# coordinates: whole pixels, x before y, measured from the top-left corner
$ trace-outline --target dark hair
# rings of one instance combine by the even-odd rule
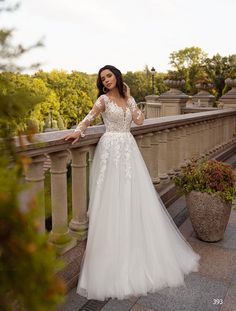
[[[106,94],[103,89],[104,87],[103,83],[101,79],[101,72],[107,69],[109,70],[115,75],[117,82],[116,86],[117,86],[119,93],[121,97],[125,98],[125,94],[124,90],[123,79],[121,71],[115,67],[111,65],[106,65],[99,70],[97,79],[98,97],[104,94]]]

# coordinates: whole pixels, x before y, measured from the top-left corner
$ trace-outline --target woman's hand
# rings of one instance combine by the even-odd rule
[[[62,138],[66,141],[70,140],[74,140],[72,142],[72,145],[76,143],[79,139],[81,136],[81,132],[79,131],[74,131],[73,133],[68,135]]]
[[[129,98],[131,96],[130,91],[130,89],[128,85],[124,82],[123,83],[125,87],[125,95]]]

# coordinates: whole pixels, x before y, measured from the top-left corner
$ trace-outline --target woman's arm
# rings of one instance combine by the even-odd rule
[[[132,120],[133,120],[135,124],[140,125],[142,125],[144,121],[145,118],[143,113],[142,112],[138,107],[133,97],[131,96],[129,97],[127,102],[130,109],[132,113]]]
[[[100,96],[96,101],[93,107],[83,120],[78,124],[74,132],[74,133],[68,135],[64,137],[64,140],[69,140],[74,139],[72,143],[73,145],[80,137],[84,137],[85,136],[84,132],[85,130],[98,115],[105,110],[105,104],[104,100],[102,96]]]

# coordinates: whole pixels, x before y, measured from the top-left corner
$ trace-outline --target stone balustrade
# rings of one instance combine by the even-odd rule
[[[28,143],[25,137],[25,149],[21,150],[16,140],[17,152],[26,154],[32,158],[25,180],[33,184],[31,190],[32,194],[39,190],[44,191],[44,175],[43,164],[47,154],[51,160],[51,200],[52,230],[50,234],[50,241],[62,252],[75,245],[76,241],[86,238],[88,223],[87,215],[89,176],[89,169],[91,165],[96,144],[105,130],[104,125],[89,127],[86,131],[86,136],[74,145],[61,139],[72,131],[69,130],[45,133],[35,135],[35,143]],[[151,175],[154,184],[158,190],[164,188],[172,179],[189,161],[192,157],[201,158],[207,156],[212,157],[234,146],[236,142],[235,130],[236,120],[236,109],[229,108],[219,110],[148,119],[140,126],[132,125],[131,131],[135,138]],[[68,165],[72,167],[72,217],[68,220],[67,195],[67,178],[66,174]],[[41,220],[41,230],[44,229],[45,218]]]

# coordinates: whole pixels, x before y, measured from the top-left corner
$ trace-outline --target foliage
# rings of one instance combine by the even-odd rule
[[[0,73],[0,198],[0,291],[1,311],[32,311],[55,310],[57,304],[63,299],[65,290],[64,282],[55,275],[62,264],[56,257],[55,249],[48,242],[48,236],[40,231],[40,222],[42,206],[42,193],[35,196],[27,196],[27,200],[21,200],[22,194],[30,189],[30,185],[23,184],[22,177],[26,172],[30,161],[28,157],[15,153],[15,140],[14,135],[18,134],[19,142],[22,149],[25,147],[22,143],[21,131],[25,130],[25,123],[35,105],[44,100],[47,93],[47,89],[42,81],[35,79],[31,80],[28,75],[14,74],[10,72]],[[26,51],[22,46],[14,49],[8,43],[9,33],[0,29],[0,70],[16,67],[11,61]],[[36,122],[31,122],[32,129],[36,126]],[[5,7],[4,10],[10,11],[12,7]],[[4,9],[0,7],[0,13]]]
[[[207,55],[201,48],[197,47],[189,47],[176,51],[175,51],[170,54],[170,63],[174,69],[178,72],[181,77],[181,81],[183,79],[186,81],[186,85],[185,92],[192,95],[192,94],[196,93],[196,89],[195,85],[196,81],[203,70],[202,67],[207,56]]]
[[[145,101],[145,96],[150,95],[152,92],[152,74],[147,65],[143,71],[139,71],[133,72],[129,71],[125,74],[124,75],[124,81],[129,85],[131,92],[132,96],[134,97],[137,102]],[[167,91],[168,88],[164,85],[163,81],[164,81],[165,74],[161,73],[155,73],[154,80],[154,94],[158,95],[166,91]]]
[[[194,190],[202,192],[206,192],[210,194],[215,193],[219,195],[223,199],[228,201],[232,201],[235,197],[235,180],[236,182],[235,174],[231,165],[215,160],[211,160],[203,161],[199,163],[193,159],[186,167],[182,169],[181,174],[175,177],[175,184],[180,188],[182,193],[186,194]]]

